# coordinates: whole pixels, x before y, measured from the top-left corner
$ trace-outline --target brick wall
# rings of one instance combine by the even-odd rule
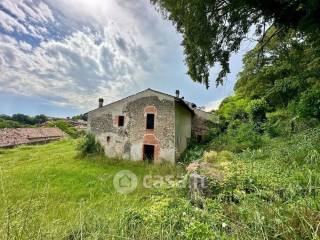
[[[174,98],[162,94],[158,94],[152,91],[145,91],[140,93],[93,111],[88,113],[88,122],[89,128],[99,139],[103,145],[108,156],[113,157],[117,157],[135,160],[142,160],[143,156],[143,144],[155,145],[155,162],[160,162],[166,160],[175,163],[175,117]],[[146,114],[151,112],[155,114],[155,121],[154,130],[146,130]],[[124,127],[117,127],[118,122],[117,120],[120,115],[125,117]]]

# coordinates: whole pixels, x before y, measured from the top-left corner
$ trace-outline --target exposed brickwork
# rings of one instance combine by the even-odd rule
[[[189,121],[181,121],[181,119],[176,117],[176,110],[177,106],[184,108],[188,111],[192,111],[186,105],[181,103],[181,100],[177,101],[175,97],[148,89],[144,91],[113,103],[95,110],[88,113],[88,120],[89,130],[96,134],[103,145],[108,156],[117,157],[141,161],[143,158],[144,144],[154,146],[154,162],[158,163],[165,160],[174,163],[179,155],[175,152],[181,153],[184,149],[177,150],[177,139],[180,143],[185,142],[190,134],[184,134],[185,130],[191,131],[191,126],[187,128],[178,128],[183,130],[181,134],[181,131],[176,131],[177,118],[183,124]],[[146,120],[148,112],[154,114],[154,129],[146,129]],[[125,116],[123,128],[118,126],[118,116]],[[199,131],[201,122],[197,120],[191,124],[195,128],[195,132]],[[183,114],[182,117],[193,118],[194,114]],[[182,135],[176,136],[177,132]]]
[[[155,136],[154,134],[145,134],[143,140],[143,145],[147,144],[148,145],[153,145],[155,147],[154,154],[154,162],[156,163],[160,163],[160,145],[159,141]],[[144,149],[142,149],[142,157],[144,153]]]
[[[146,117],[146,114],[151,113],[157,115],[157,110],[155,106],[148,106],[144,108],[144,113]]]
[[[89,113],[89,117],[88,121],[90,130],[97,135],[104,146],[107,154],[111,156],[129,158],[135,160],[143,160],[143,148],[144,144],[155,145],[155,151],[154,158],[155,162],[160,162],[163,160],[174,162],[175,144],[174,132],[175,127],[174,110],[174,98],[148,92],[137,97],[131,98],[111,104],[110,106],[106,106]],[[146,129],[146,117],[147,113],[151,113],[155,114],[154,129]],[[125,122],[124,127],[118,127],[118,116],[125,115]],[[111,137],[109,142],[106,140],[108,136]]]
[[[195,112],[195,114],[192,120],[192,135],[195,136],[202,136],[207,132],[209,127],[211,123],[210,118],[210,114],[206,112],[196,109]]]

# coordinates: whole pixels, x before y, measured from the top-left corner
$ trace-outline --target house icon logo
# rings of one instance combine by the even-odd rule
[[[115,175],[113,179],[113,184],[117,192],[123,194],[127,194],[132,192],[136,189],[138,181],[136,175],[132,172],[128,170],[122,170]]]

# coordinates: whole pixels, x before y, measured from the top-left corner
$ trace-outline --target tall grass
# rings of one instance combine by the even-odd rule
[[[157,196],[151,201],[156,202],[156,207],[149,207],[137,208],[124,218],[127,224],[134,226],[128,230],[128,235],[138,239],[289,239],[320,239],[320,233],[320,152],[320,128],[315,128],[288,137],[274,138],[261,148],[254,150],[249,150],[234,155],[231,166],[228,180],[220,185],[211,185],[215,196],[203,200],[202,208],[192,205],[186,197],[172,198],[166,192],[161,196]]]
[[[158,166],[132,162],[107,159],[102,156],[89,156],[79,159],[76,152],[77,140],[66,140],[45,145],[21,147],[2,151],[0,155],[0,181],[2,201],[0,203],[0,238],[7,239],[169,239],[318,239],[320,235],[320,198],[319,194],[320,182],[320,128],[314,128],[292,136],[271,139],[260,149],[244,151],[233,156],[229,178],[220,185],[212,185],[215,190],[211,198],[204,199],[201,208],[194,205],[188,199],[188,189],[180,188],[169,188],[147,189],[142,186],[141,181],[146,174],[178,174],[182,171],[172,166]],[[125,169],[130,170],[138,176],[139,182],[138,188],[133,193],[126,195],[117,194],[112,183],[113,176],[119,171]]]
[[[177,173],[181,171],[174,166],[157,166],[113,159],[108,159],[103,156],[88,156],[84,158],[78,158],[76,148],[78,141],[69,139],[45,145],[20,147],[15,149],[4,150],[0,156],[0,184],[1,188],[0,217],[0,239],[121,239],[127,235],[119,229],[120,217],[124,212],[135,207],[151,205],[147,198],[154,190],[142,187],[142,178],[147,174],[157,174],[164,175]],[[125,169],[133,172],[139,178],[139,185],[133,193],[126,195],[118,194],[114,188],[112,180],[116,173]]]

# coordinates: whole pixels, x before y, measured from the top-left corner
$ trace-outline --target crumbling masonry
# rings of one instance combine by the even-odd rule
[[[192,136],[199,140],[206,131],[209,119],[209,114],[196,108],[194,104],[189,103],[180,98],[178,90],[175,97],[170,95],[149,89],[110,104],[103,106],[103,100],[99,98],[99,108],[88,113],[88,124],[89,130],[95,134],[104,147],[106,155],[110,157],[121,158],[135,160],[146,160],[158,163],[165,161],[175,163],[187,147]]]

